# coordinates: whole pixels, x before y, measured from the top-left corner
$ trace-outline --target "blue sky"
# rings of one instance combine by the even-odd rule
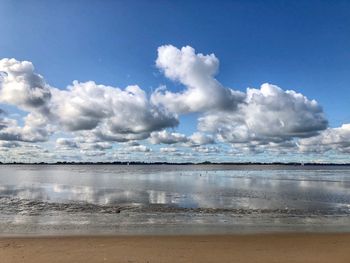
[[[161,85],[166,85],[167,89],[175,93],[186,89],[186,85],[180,79],[174,80],[164,75],[164,68],[156,67],[157,52],[158,46],[171,45],[179,49],[185,46],[189,46],[195,49],[195,53],[209,54],[214,53],[219,62],[219,70],[215,77],[223,86],[238,91],[246,92],[247,87],[259,89],[263,83],[270,83],[278,86],[283,90],[293,90],[304,95],[310,100],[315,99],[322,108],[330,128],[336,128],[350,122],[349,102],[350,64],[350,1],[78,1],[74,1],[1,1],[0,6],[1,37],[0,42],[0,58],[14,58],[18,61],[28,60],[35,66],[35,72],[40,74],[50,86],[63,90],[75,80],[82,82],[92,80],[99,84],[109,85],[123,89],[127,86],[136,84],[149,95]],[[179,124],[173,131],[189,136],[197,130],[197,119],[209,112],[200,110],[178,114]],[[7,102],[0,105],[7,111],[18,112],[24,116],[29,111]],[[53,134],[49,137],[57,139],[61,135]],[[317,134],[326,128],[320,128]],[[69,136],[63,131],[65,137]]]

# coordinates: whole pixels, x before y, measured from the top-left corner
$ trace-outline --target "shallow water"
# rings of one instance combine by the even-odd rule
[[[0,234],[5,235],[40,234],[166,234],[183,234],[287,231],[350,231],[350,167],[338,166],[271,166],[193,165],[174,166],[166,165],[132,165],[128,166],[106,165],[8,165],[0,167]]]

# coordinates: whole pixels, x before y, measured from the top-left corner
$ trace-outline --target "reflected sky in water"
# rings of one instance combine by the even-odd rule
[[[191,222],[210,222],[214,224],[219,224],[232,220],[223,214],[224,218],[213,214],[207,216],[186,214],[186,209],[196,209],[188,212],[199,211],[198,209],[235,209],[265,210],[291,210],[305,211],[305,216],[311,211],[316,211],[318,215],[350,215],[350,167],[304,167],[282,166],[199,166],[154,166],[122,166],[110,165],[32,166],[19,165],[17,166],[0,166],[0,198],[0,202],[8,202],[13,199],[12,203],[2,203],[3,214],[7,206],[18,205],[19,200],[37,200],[45,203],[36,203],[37,206],[43,206],[47,203],[89,203],[102,206],[130,206],[143,207],[143,214],[133,217],[134,213],[128,212],[118,217],[110,215],[114,224],[121,225],[125,222],[136,222],[142,218],[150,224],[162,222],[168,222],[169,218],[153,214],[154,209],[147,214],[147,207],[154,206],[182,208],[181,213],[176,215],[177,219],[172,224],[180,224],[187,220]],[[5,218],[14,222],[42,222],[44,217],[47,223],[54,221],[52,216],[47,219],[49,212],[54,214],[56,218],[64,217],[67,222],[78,216],[80,222],[100,221],[98,213],[87,215],[73,215],[63,214],[56,210],[43,213],[38,217],[29,219],[18,214],[18,210]],[[265,216],[266,222],[272,223],[278,219]],[[307,223],[308,218],[304,218],[302,222]],[[259,223],[264,222],[261,216]]]
[[[174,205],[189,208],[256,208],[260,209],[277,208],[315,208],[326,209],[330,207],[348,206],[350,202],[350,169],[342,167],[319,167],[315,170],[310,168],[304,169],[287,166],[266,167],[252,166],[131,166],[115,166],[111,165],[91,166],[0,166],[0,196],[10,196],[25,199],[37,199],[45,201],[58,202],[82,201],[97,204],[138,204],[142,205],[155,204]]]

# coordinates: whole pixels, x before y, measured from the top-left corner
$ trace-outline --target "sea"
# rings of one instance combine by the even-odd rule
[[[0,236],[94,235],[157,235],[234,234],[280,232],[350,232],[350,166],[274,165],[0,165]]]

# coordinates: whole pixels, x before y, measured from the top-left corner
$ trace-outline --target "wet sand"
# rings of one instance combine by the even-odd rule
[[[32,237],[0,238],[0,263],[16,263],[23,262],[27,263],[66,262],[84,263],[113,262],[221,262],[264,262],[268,263],[281,262],[288,263],[295,262],[320,263],[339,262],[350,263],[350,234],[321,234],[301,233],[299,234],[270,234],[203,236],[199,235],[195,236],[114,236],[70,237]]]

